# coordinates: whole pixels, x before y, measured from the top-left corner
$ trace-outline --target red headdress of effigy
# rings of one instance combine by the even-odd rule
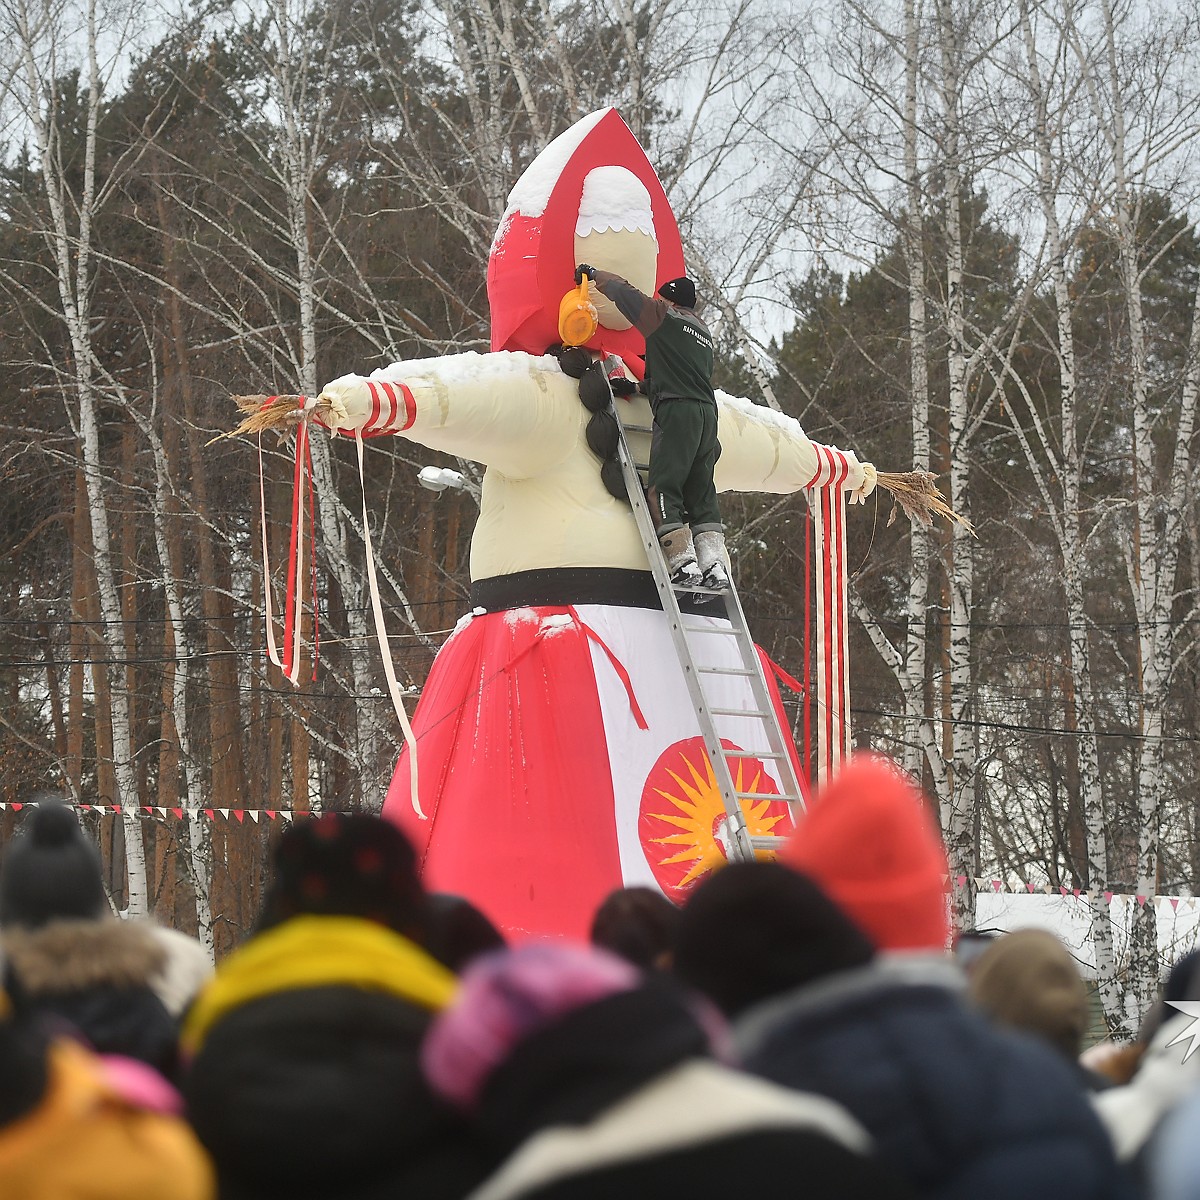
[[[600,167],[620,167],[633,174],[648,193],[657,245],[656,287],[685,273],[683,250],[675,218],[663,188],[645,152],[615,109],[607,108],[587,116],[553,140],[528,167],[510,193],[509,204],[494,239],[489,260],[488,287],[492,324],[491,349],[541,354],[558,341],[558,309],[564,293],[574,284],[575,236],[587,175]],[[618,354],[640,377],[645,340],[635,331],[600,328],[587,348]]]

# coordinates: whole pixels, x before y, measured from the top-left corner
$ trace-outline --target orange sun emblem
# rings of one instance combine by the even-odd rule
[[[644,784],[639,813],[639,838],[656,881],[668,897],[679,902],[695,882],[728,859],[729,840],[726,813],[712,767],[700,736],[674,743],[659,758]],[[747,827],[754,836],[771,834],[780,823],[791,820],[785,801],[763,800],[743,801]],[[737,791],[778,794],[776,783],[757,759],[729,759]],[[724,739],[721,744],[728,750],[740,749],[733,743]]]

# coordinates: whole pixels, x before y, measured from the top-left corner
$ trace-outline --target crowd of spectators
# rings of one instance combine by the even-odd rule
[[[1076,960],[1052,934],[1034,929],[951,944],[944,849],[923,797],[889,762],[860,755],[814,800],[776,861],[730,864],[702,879],[681,908],[650,888],[618,891],[597,910],[589,943],[507,937],[464,898],[426,894],[412,847],[395,827],[369,814],[329,814],[288,825],[273,847],[270,881],[255,932],[213,969],[191,938],[112,913],[97,853],[67,804],[35,807],[0,863],[0,1195],[8,1200],[459,1200],[632,1200],[678,1194],[692,1200],[1020,1197],[1024,1200],[1200,1200],[1200,1059],[1180,1037],[1192,1019],[1168,1004],[1153,1012],[1136,1044],[1081,1058],[1092,1012]],[[1164,982],[1164,1001],[1184,1001],[1200,990],[1195,958],[1185,959]]]

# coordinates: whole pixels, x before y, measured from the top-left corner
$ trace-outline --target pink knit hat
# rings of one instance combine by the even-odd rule
[[[635,966],[604,951],[555,942],[535,942],[478,958],[463,975],[456,1001],[436,1017],[422,1048],[422,1067],[434,1090],[456,1106],[467,1111],[476,1105],[488,1078],[520,1042],[573,1011],[611,995],[637,988],[642,978]]]

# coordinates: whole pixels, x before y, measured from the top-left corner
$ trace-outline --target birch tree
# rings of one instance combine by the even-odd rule
[[[138,798],[122,618],[105,488],[108,469],[102,459],[100,407],[103,399],[93,338],[96,317],[92,309],[96,267],[93,255],[96,224],[115,185],[114,177],[101,178],[98,169],[99,129],[107,86],[132,45],[136,25],[133,10],[102,10],[97,0],[84,0],[81,7],[68,0],[6,0],[0,7],[0,23],[9,60],[3,78],[6,98],[16,119],[28,130],[42,186],[47,218],[42,235],[57,287],[57,317],[65,326],[71,357],[68,397],[70,419],[76,432],[86,496],[92,563],[99,604],[101,638],[109,664],[97,669],[108,675],[115,799],[122,809],[128,884],[128,914],[145,916],[148,903],[144,849],[137,811]],[[82,112],[81,163],[67,157],[72,139],[66,116],[77,102]]]
[[[392,352],[413,330],[402,310],[383,306],[368,280],[348,233],[359,213],[339,196],[327,207],[330,170],[336,167],[347,99],[338,69],[352,6],[280,1],[269,5],[261,22],[244,12],[241,28],[213,35],[234,38],[241,50],[233,62],[244,74],[220,77],[214,94],[203,92],[197,80],[182,77],[177,81],[219,125],[228,117],[219,107],[234,95],[248,118],[236,131],[235,159],[225,169],[243,171],[243,177],[222,195],[201,195],[173,180],[186,181],[190,167],[163,141],[156,148],[173,178],[164,180],[168,200],[197,232],[182,240],[184,252],[213,269],[211,238],[224,247],[226,284],[203,297],[177,296],[185,306],[205,305],[206,314],[248,350],[248,377],[276,390],[315,395],[323,380],[321,332],[331,322],[350,327],[378,353]],[[338,612],[346,627],[340,658],[349,666],[345,677],[328,655],[323,667],[356,702],[350,727],[339,731],[325,749],[351,758],[342,803],[353,803],[358,794],[370,808],[380,805],[395,737],[379,720],[380,706],[373,701],[377,651],[371,650],[359,552],[363,531],[339,492],[335,453],[327,438],[310,440],[322,556],[339,592]],[[418,622],[397,575],[385,568],[380,573],[391,584],[403,614],[419,635]],[[248,292],[266,311],[268,322],[250,328],[241,301]],[[309,805],[307,780],[300,771],[295,778],[299,807]]]
[[[903,249],[900,260],[877,254],[871,265],[902,268],[892,279],[908,297],[908,380],[914,469],[931,469],[933,417],[930,405],[930,337],[934,323],[944,341],[948,423],[945,431],[952,506],[968,517],[971,444],[980,422],[980,401],[969,385],[980,369],[979,346],[997,337],[997,329],[969,330],[965,311],[963,198],[970,190],[983,152],[976,143],[966,157],[967,70],[980,70],[978,46],[964,47],[964,36],[985,42],[990,35],[985,15],[977,8],[940,1],[927,13],[914,1],[886,14],[851,3],[843,8],[827,67],[837,72],[842,86],[835,101],[814,74],[808,89],[826,124],[835,124],[842,133],[827,184],[840,199],[838,250],[862,262],[874,239],[893,236]],[[908,550],[905,637],[890,639],[860,593],[851,598],[872,643],[896,679],[907,719],[906,767],[924,766],[942,810],[954,878],[967,880],[955,893],[958,920],[965,926],[973,923],[975,751],[970,712],[974,685],[971,634],[973,602],[971,534],[957,529],[941,563],[933,556],[930,532],[914,528]],[[945,573],[949,627],[946,671],[937,673],[927,653],[931,575],[940,565]],[[926,692],[934,681],[945,700],[941,735],[935,726]],[[977,124],[969,130],[973,144],[983,140],[986,131]],[[864,236],[864,220],[874,233]]]
[[[1137,626],[1139,713],[1137,890],[1143,897],[1157,892],[1160,830],[1163,818],[1163,743],[1167,697],[1176,637],[1172,620],[1181,550],[1186,532],[1186,497],[1193,464],[1196,395],[1194,368],[1190,366],[1172,431],[1165,428],[1151,382],[1150,346],[1142,292],[1147,267],[1140,216],[1143,199],[1160,171],[1200,133],[1200,97],[1182,81],[1195,75],[1199,45],[1189,23],[1160,13],[1152,28],[1135,26],[1135,9],[1100,0],[1094,34],[1087,32],[1073,9],[1064,15],[1075,62],[1084,82],[1092,116],[1104,139],[1107,202],[1104,209],[1114,230],[1128,339],[1127,400],[1131,437],[1129,586]],[[1158,978],[1158,948],[1154,905],[1142,904],[1135,915],[1124,1023],[1130,1027],[1155,997]]]
[[[1061,69],[1067,42],[1061,24],[1039,20],[1041,10],[1022,0],[1018,7],[1019,36],[1011,47],[1011,73],[1022,84],[1022,100],[1015,110],[1029,114],[1013,154],[1014,169],[1026,164],[1029,172],[1025,186],[1035,195],[1044,230],[1044,260],[1052,292],[1054,321],[1052,347],[1058,372],[1057,429],[1042,416],[1019,375],[1012,379],[1025,402],[1026,424],[1011,403],[1006,410],[1042,498],[1059,552],[1065,617],[1068,628],[1067,663],[1073,686],[1068,690],[1072,727],[1077,731],[1076,755],[1086,834],[1087,880],[1094,885],[1108,880],[1107,812],[1102,786],[1092,678],[1089,620],[1085,604],[1085,565],[1089,560],[1090,533],[1082,490],[1085,445],[1079,428],[1075,339],[1075,304],[1068,283],[1078,232],[1087,226],[1088,209],[1070,211],[1068,173],[1073,162],[1080,169],[1095,161],[1088,151],[1089,135],[1074,128],[1069,117],[1078,101],[1079,76]],[[1098,888],[1090,910],[1098,985],[1107,1015],[1117,1022],[1123,1006],[1109,908]]]

